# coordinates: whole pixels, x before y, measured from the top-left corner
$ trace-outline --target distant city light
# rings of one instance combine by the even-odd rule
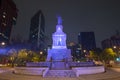
[[[3,19],[4,18],[7,16],[3,15]]]
[[[86,51],[87,50],[83,50],[84,54]]]

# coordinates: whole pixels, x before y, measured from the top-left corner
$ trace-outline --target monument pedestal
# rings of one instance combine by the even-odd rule
[[[62,61],[66,61],[64,62],[72,61],[71,52],[71,50],[69,49],[52,49],[48,50],[47,60],[45,61],[52,61],[50,60],[55,61],[59,61],[57,62]]]
[[[51,69],[54,70],[69,70],[70,68],[66,62],[53,61],[52,64]]]
[[[67,63],[67,62],[71,62],[72,60],[71,54],[71,50],[69,49],[52,49],[48,50],[48,52],[47,61],[52,61],[51,69],[53,69],[57,70],[55,69],[60,70],[69,69],[69,67]]]

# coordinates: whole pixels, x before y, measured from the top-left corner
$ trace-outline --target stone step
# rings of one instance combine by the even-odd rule
[[[54,62],[56,61],[52,62],[51,70],[66,70],[67,69],[68,71],[69,67],[68,64],[67,64],[64,62]]]
[[[74,71],[70,70],[50,70],[46,73],[45,77],[76,77],[76,75]]]

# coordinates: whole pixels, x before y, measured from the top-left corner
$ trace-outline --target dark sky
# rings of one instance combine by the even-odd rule
[[[63,19],[63,29],[64,31],[67,35],[67,40],[68,42],[71,41],[77,42],[77,36],[79,32],[88,31],[94,31],[97,44],[98,47],[100,47],[101,43],[101,41],[107,38],[108,38],[116,33],[116,29],[120,31],[120,4],[119,0],[14,0],[15,4],[16,3],[18,10],[19,8],[18,16],[17,25],[13,27],[12,35],[21,34],[21,37],[22,35],[24,39],[28,39],[30,24],[30,20],[33,15],[40,9],[41,9],[45,17],[46,33],[47,36],[51,39],[52,33],[55,32],[55,28],[57,23],[56,15],[59,14],[60,14]],[[51,40],[50,41],[49,43],[51,43]]]

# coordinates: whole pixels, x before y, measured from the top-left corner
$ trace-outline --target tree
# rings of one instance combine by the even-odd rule
[[[15,49],[11,49],[8,51],[9,59],[9,64],[10,62],[13,68],[15,63],[16,62],[17,56],[17,51]]]
[[[110,62],[112,62],[113,63],[117,56],[117,54],[111,49],[113,48],[107,48],[102,51],[101,49],[97,49],[90,51],[90,58],[101,62],[106,66],[111,66]]]
[[[27,57],[27,50],[25,49],[23,49],[19,51],[18,54],[18,58],[26,59]]]
[[[110,60],[115,60],[116,56],[117,57],[116,53],[111,49],[113,48],[107,48],[103,50],[102,56],[103,60],[107,63],[109,63]]]
[[[25,65],[27,61],[28,57],[27,54],[28,56],[28,51],[25,49],[21,49],[23,50],[18,51],[18,58],[16,62],[17,62],[19,66],[25,66]]]
[[[92,50],[88,53],[90,53],[90,58],[94,59],[95,60],[101,61],[102,60],[101,56],[102,57],[101,53],[102,55],[102,50],[99,48],[95,48],[97,49]]]
[[[32,61],[35,62],[39,62],[40,60],[40,58],[38,54],[34,54],[33,58],[32,56]]]

